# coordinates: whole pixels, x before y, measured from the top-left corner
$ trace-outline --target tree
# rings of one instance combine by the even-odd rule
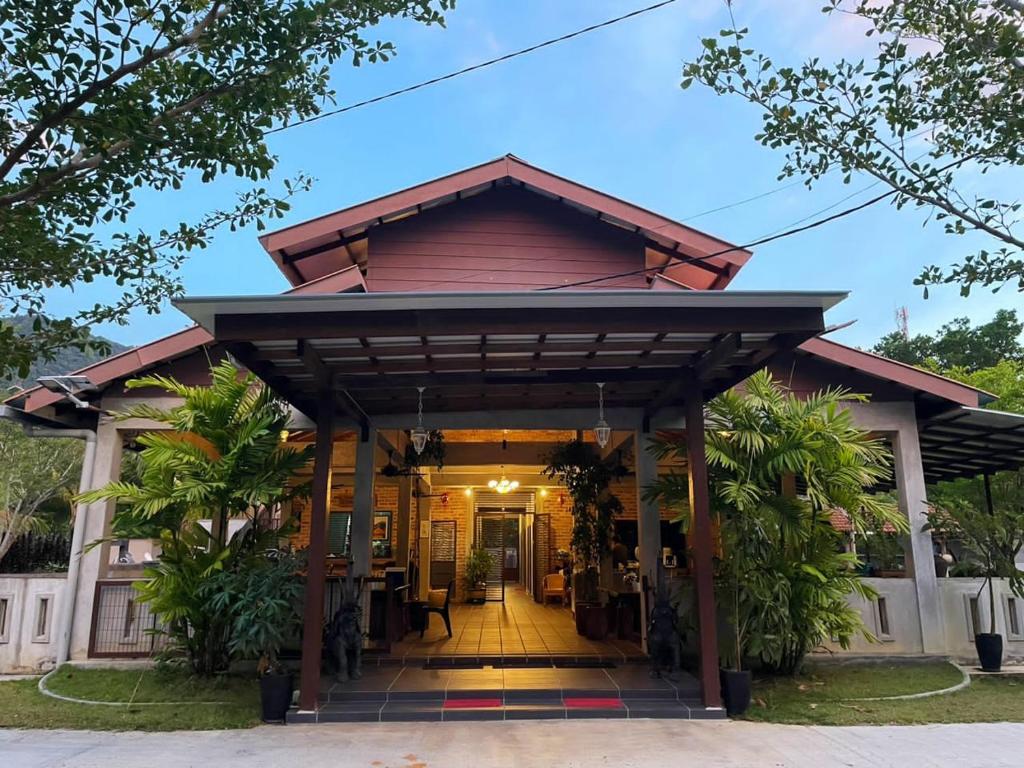
[[[964,479],[938,484],[928,492],[932,510],[929,514],[929,525],[934,531],[961,541],[968,549],[968,560],[978,566],[983,580],[979,594],[988,586],[989,600],[990,634],[996,634],[996,614],[992,578],[1008,578],[1013,592],[1019,596],[1024,596],[1024,572],[1016,566],[1015,557],[1024,545],[1024,469],[1016,472],[1002,472],[990,478],[991,508],[988,501],[984,481],[980,478]]]
[[[5,256],[0,272],[0,314],[30,314],[35,324],[27,335],[0,324],[0,379],[18,371],[23,377],[33,361],[68,346],[103,348],[86,330],[100,321],[125,323],[132,309],[158,312],[164,299],[182,291],[175,272],[191,250],[207,247],[215,229],[239,227],[284,215],[290,195],[309,186],[306,176],[285,183],[283,194],[276,196],[257,183],[267,180],[277,161],[266,145],[265,134],[273,126],[316,115],[334,95],[329,83],[330,66],[345,56],[355,64],[388,60],[395,53],[391,43],[364,39],[362,31],[388,17],[406,17],[426,24],[443,23],[442,11],[452,7],[454,0],[256,0],[244,3],[204,0],[180,3],[163,0],[109,0],[87,3],[71,0],[9,0],[0,6],[0,244]],[[255,183],[232,207],[212,211],[194,222],[169,223],[160,232],[115,231],[131,214],[140,191],[176,189],[192,178],[207,182],[227,172]],[[104,278],[123,291],[116,301],[87,308],[68,318],[46,313],[47,293]]]
[[[615,458],[602,459],[591,445],[577,439],[560,445],[551,452],[544,473],[550,478],[556,478],[566,489],[572,502],[572,518],[571,547],[574,558],[583,567],[582,576],[585,589],[577,594],[577,599],[585,601],[597,600],[597,585],[601,556],[609,551],[614,516],[622,511],[622,502],[610,489],[612,482],[623,474],[624,469]]]
[[[1019,320],[1016,310],[999,309],[989,322],[972,327],[968,317],[958,317],[945,324],[934,335],[922,334],[908,336],[897,330],[885,336],[873,347],[872,351],[895,360],[939,371],[958,369],[969,374],[995,366],[1003,361],[1024,362],[1024,345],[1021,341],[1024,323]]]
[[[0,563],[18,537],[26,533],[43,532],[50,526],[42,512],[46,503],[61,497],[70,498],[80,475],[82,450],[78,441],[67,439],[36,439],[25,435],[18,426],[9,421],[0,419]]]
[[[140,597],[166,625],[173,653],[183,653],[198,674],[212,674],[225,668],[231,656],[232,616],[211,604],[217,592],[209,584],[221,573],[239,573],[262,563],[268,550],[274,548],[281,531],[274,526],[270,512],[307,491],[307,485],[293,480],[312,458],[312,446],[299,449],[281,440],[289,418],[289,409],[251,374],[243,375],[226,360],[212,368],[210,386],[186,386],[168,377],[148,376],[128,381],[127,388],[156,387],[182,399],[182,404],[167,411],[141,403],[120,414],[121,418],[143,418],[166,425],[169,429],[146,432],[139,437],[141,470],[138,481],[117,481],[80,496],[85,503],[115,499],[119,504],[111,525],[111,538],[153,538],[161,540],[161,559],[145,569],[146,580],[135,585]],[[248,524],[229,538],[228,520],[244,518]],[[198,521],[212,519],[212,531],[207,531]]]
[[[716,590],[727,615],[731,633],[724,654],[739,669],[745,657],[757,656],[772,669],[789,674],[797,670],[807,653],[833,637],[845,648],[857,633],[867,634],[858,614],[845,600],[851,592],[870,599],[877,595],[855,575],[856,555],[842,552],[843,535],[831,525],[830,513],[837,508],[847,511],[855,530],[862,532],[889,524],[896,530],[906,530],[908,525],[891,502],[868,491],[891,474],[891,456],[882,442],[854,426],[845,404],[865,399],[846,390],[828,389],[801,400],[784,389],[764,370],[745,381],[743,390],[733,389],[716,397],[708,406],[705,437],[713,513],[719,522],[722,556],[716,567]],[[679,511],[685,526],[689,522],[688,487],[685,475],[673,472],[660,477],[645,493]],[[655,444],[656,453],[686,459],[685,442],[671,437]],[[794,486],[806,489],[800,496],[791,491]]]
[[[986,407],[998,410],[1024,414],[1024,362],[1004,360],[991,367],[975,371],[957,368],[946,371],[945,375],[996,395],[998,399]]]
[[[914,283],[926,286],[945,283],[958,284],[964,296],[976,285],[998,288],[1009,283],[1024,291],[1024,236],[1020,231],[1020,201],[980,190],[985,173],[998,169],[1015,169],[1024,164],[1024,3],[1019,0],[827,0],[823,12],[858,16],[878,45],[872,61],[841,59],[831,64],[813,58],[798,66],[778,65],[769,57],[747,47],[748,29],[732,27],[704,40],[701,55],[684,66],[682,87],[698,81],[720,94],[737,94],[762,110],[763,129],[754,137],[765,146],[787,150],[780,178],[802,176],[808,187],[836,169],[848,184],[855,173],[865,173],[890,188],[884,196],[896,207],[913,206],[944,222],[948,234],[978,232],[990,236],[996,244],[969,255],[950,269],[926,266]],[[928,136],[924,150],[914,139]]]

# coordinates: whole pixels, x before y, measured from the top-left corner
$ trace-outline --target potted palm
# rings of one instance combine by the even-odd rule
[[[494,564],[494,557],[487,549],[480,547],[475,547],[467,557],[466,562],[465,580],[467,588],[467,603],[481,604],[485,602],[486,596],[487,577]]]
[[[1016,553],[1024,546],[1024,504],[1020,504],[1023,476],[1016,473],[1004,473],[993,481],[989,478],[954,481],[940,484],[928,493],[933,505],[927,516],[930,529],[949,538],[959,540],[968,550],[957,571],[982,578],[977,597],[988,591],[988,626],[986,632],[975,632],[975,648],[983,671],[1000,671],[1003,652],[1003,637],[997,632],[994,578],[1007,578],[1015,595],[1024,596],[1024,574],[1015,564]]]
[[[264,722],[283,722],[293,699],[294,681],[292,672],[280,662],[279,653],[284,643],[297,635],[300,628],[303,585],[300,559],[290,554],[266,553],[254,558],[238,571],[221,574],[209,584],[216,593],[211,600],[212,607],[225,613],[230,619],[229,649],[236,659],[256,659],[256,670],[260,683],[262,718]]]

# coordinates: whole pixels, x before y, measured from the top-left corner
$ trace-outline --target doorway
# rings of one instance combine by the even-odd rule
[[[492,564],[487,580],[486,600],[491,601],[504,601],[507,588],[526,583],[524,568],[524,538],[532,520],[533,504],[532,494],[519,494],[509,498],[489,498],[498,494],[482,494],[475,502],[475,546],[484,548],[491,554]]]

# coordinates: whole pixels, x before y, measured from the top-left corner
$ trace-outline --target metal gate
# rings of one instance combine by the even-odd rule
[[[132,581],[101,580],[96,582],[88,654],[91,658],[129,658],[148,657],[165,646],[167,638],[161,631],[156,616],[150,612],[148,604],[137,602],[137,594]]]
[[[499,510],[497,513],[479,509],[477,516],[476,546],[484,548],[490,553],[492,562],[487,576],[486,599],[490,601],[504,601],[504,588],[503,567],[505,560],[505,517]]]
[[[545,576],[553,571],[551,518],[548,514],[534,515],[533,526],[533,550],[534,584],[533,595],[536,602],[543,602],[543,581]]]
[[[430,532],[430,589],[445,589],[450,582],[456,578],[457,526],[456,521],[432,521]]]

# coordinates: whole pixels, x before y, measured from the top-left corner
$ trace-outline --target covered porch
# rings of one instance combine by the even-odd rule
[[[604,420],[619,445],[631,445],[639,573],[649,586],[658,584],[662,528],[659,507],[642,496],[643,488],[657,477],[658,465],[646,446],[659,430],[685,430],[692,523],[686,546],[686,579],[694,597],[700,699],[706,707],[720,707],[712,564],[713,548],[703,436],[703,403],[824,329],[823,312],[844,297],[835,293],[612,292],[533,292],[190,298],[175,303],[307,418],[316,447],[308,533],[309,566],[302,651],[301,710],[315,711],[318,703],[335,440],[338,430],[354,431],[350,567],[357,576],[372,574],[375,488],[389,452],[404,453],[410,430],[566,430],[592,441],[598,417],[598,383],[604,384]],[[421,593],[429,586],[432,505],[411,515],[418,477],[399,492],[395,566],[404,570],[413,551],[429,570],[420,581]],[[505,635],[496,627],[500,656],[529,655],[522,621],[514,621],[519,640],[505,652]],[[472,646],[473,610],[467,605],[453,650]],[[493,646],[494,636],[481,618],[475,654]],[[641,593],[641,628],[647,613],[647,594]],[[422,415],[418,413],[419,388],[423,388]]]

